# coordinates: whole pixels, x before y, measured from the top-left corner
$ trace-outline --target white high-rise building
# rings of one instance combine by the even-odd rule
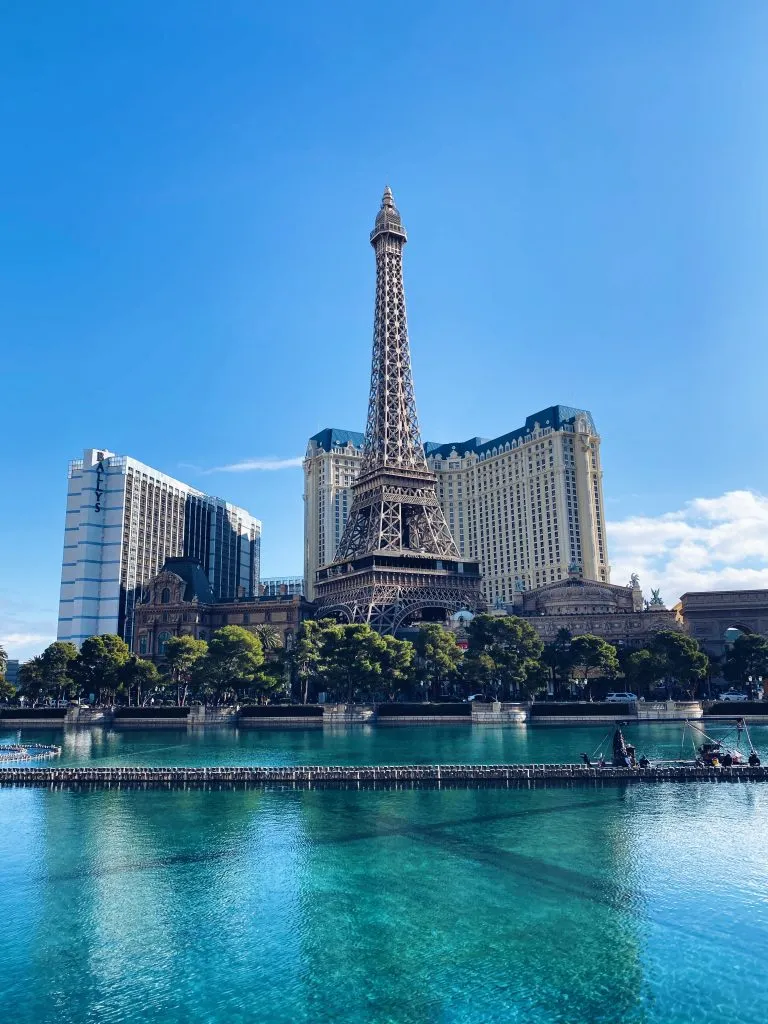
[[[216,598],[252,597],[258,595],[261,522],[244,510],[215,497],[209,496],[133,459],[101,449],[85,449],[83,458],[70,462],[57,639],[80,643],[89,636],[115,632],[131,644],[134,602],[141,599],[141,586],[160,571],[167,556],[184,556],[197,559],[206,571]]]
[[[309,600],[315,600],[315,572],[322,566],[333,560],[340,540],[352,501],[352,484],[358,477],[362,460],[363,434],[331,428],[327,428],[310,438],[304,463],[304,570],[305,594]]]
[[[610,583],[600,460],[600,440],[589,412],[558,405],[528,416],[524,426],[491,441],[477,437],[464,442],[425,445],[428,466],[437,473],[437,496],[461,556],[480,562],[485,600],[492,604],[511,600],[516,590],[530,590],[576,573],[584,578]],[[313,598],[315,571],[332,560],[351,505],[351,485],[361,471],[363,434],[328,428],[310,438],[305,461],[305,581],[308,597]]]

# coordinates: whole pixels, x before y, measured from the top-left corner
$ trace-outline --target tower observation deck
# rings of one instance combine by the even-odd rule
[[[403,248],[408,238],[390,188],[386,188],[370,239],[376,257],[376,287],[371,378],[368,413],[360,476],[354,486],[350,513],[333,562],[318,569],[316,587],[320,613],[350,622],[367,622],[380,633],[390,633],[416,620],[438,621],[462,608],[474,611],[481,605],[479,564],[461,559],[436,496],[435,475],[427,466],[420,435],[412,376],[402,268]]]

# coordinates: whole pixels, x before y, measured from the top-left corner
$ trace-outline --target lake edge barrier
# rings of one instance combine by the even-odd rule
[[[768,781],[768,767],[744,765],[725,767],[678,765],[628,769],[577,764],[491,765],[303,766],[142,767],[136,766],[64,767],[0,767],[0,787],[29,786],[56,789],[82,788],[177,789],[208,788],[261,788],[278,786],[296,788],[409,788],[450,786],[469,787],[499,787],[538,784],[632,783],[637,782],[741,782]]]
[[[743,717],[755,724],[768,724],[768,700],[747,705],[672,700],[629,704],[598,702],[466,702],[454,704],[351,704],[246,706],[238,709],[197,706],[181,708],[102,708],[36,709],[0,708],[0,727],[13,728],[155,728],[193,730],[209,727],[262,728],[353,726],[359,725],[388,726],[474,725],[519,726],[602,725],[609,722],[632,724],[683,721],[732,721]]]

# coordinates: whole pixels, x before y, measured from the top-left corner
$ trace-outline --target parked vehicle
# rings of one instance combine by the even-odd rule
[[[749,700],[748,695],[744,692],[731,689],[720,694],[719,700],[725,702],[741,702]]]
[[[629,692],[614,692],[606,694],[605,701],[611,703],[629,703],[636,702],[638,699],[637,695]]]

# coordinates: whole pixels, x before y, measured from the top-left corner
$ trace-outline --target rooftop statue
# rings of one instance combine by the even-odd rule
[[[640,585],[639,577],[637,573],[632,573],[630,579],[628,586],[633,589],[639,589]]]
[[[651,597],[650,606],[655,607],[665,607],[663,600],[660,595],[660,589],[655,589],[651,588]]]

